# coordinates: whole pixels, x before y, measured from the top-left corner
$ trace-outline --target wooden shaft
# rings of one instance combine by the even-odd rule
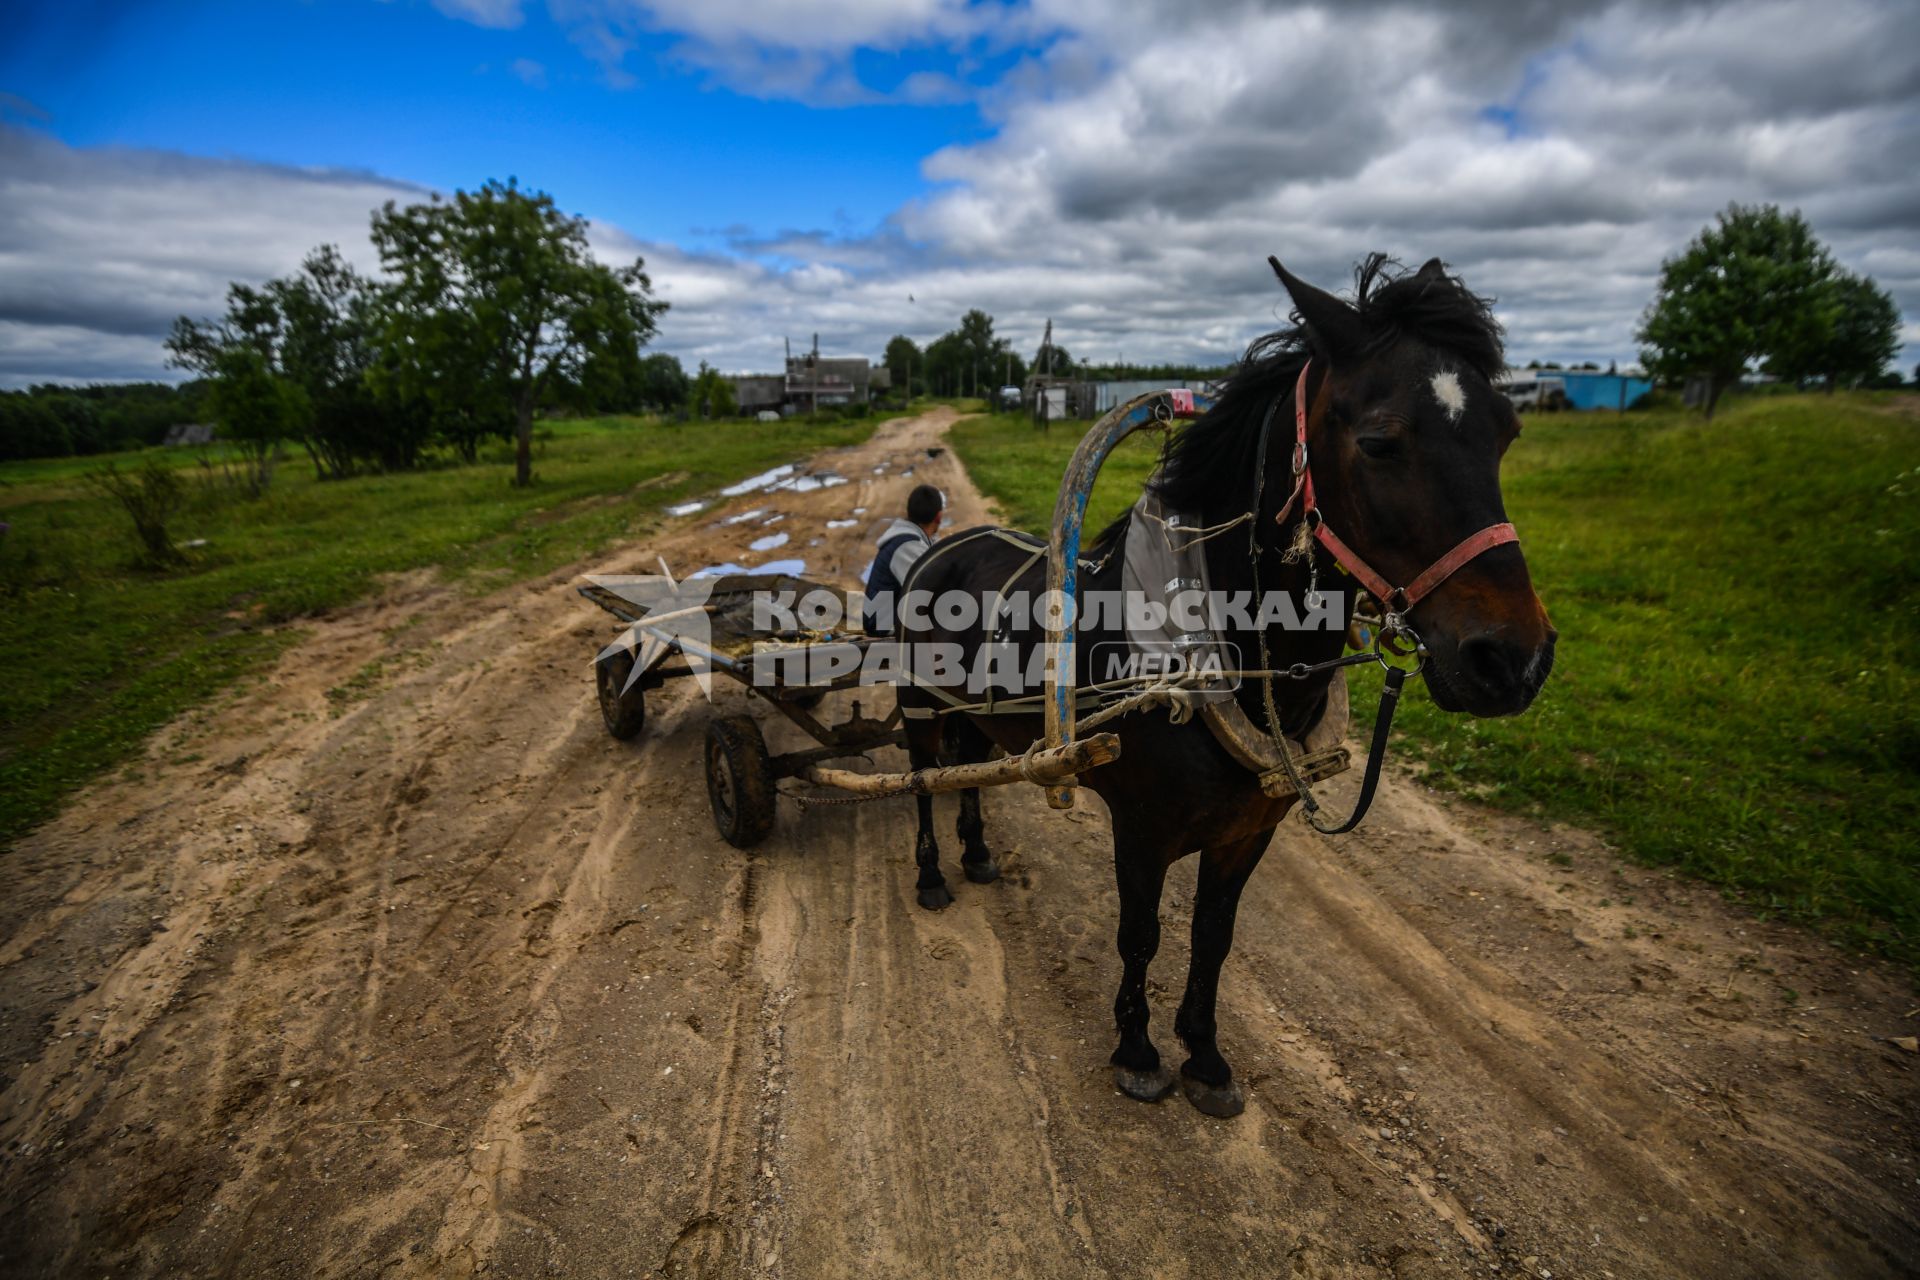
[[[1116,759],[1122,751],[1118,734],[1102,733],[1055,748],[978,763],[930,768],[906,773],[870,774],[813,764],[798,769],[795,775],[815,783],[861,794],[895,793],[932,794],[1031,780],[1047,784]]]

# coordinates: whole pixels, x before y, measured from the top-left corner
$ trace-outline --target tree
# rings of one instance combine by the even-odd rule
[[[1049,373],[1053,376],[1070,376],[1074,371],[1073,359],[1067,349],[1059,345],[1043,343],[1036,352],[1031,367],[1036,374]]]
[[[249,353],[264,367],[264,373],[300,389],[303,408],[285,426],[284,436],[302,442],[322,479],[348,476],[365,463],[392,469],[413,466],[427,441],[426,422],[402,402],[381,400],[368,376],[376,361],[384,301],[379,286],[358,274],[335,247],[325,244],[308,255],[296,273],[255,288],[238,282],[229,287],[227,316],[217,322],[177,318],[168,344],[175,365],[196,370],[217,383],[228,375],[254,379],[262,373]],[[257,398],[259,386],[227,389],[227,403]]]
[[[1665,261],[1656,294],[1643,317],[1639,333],[1642,361],[1656,377],[1673,380],[1702,375],[1709,380],[1705,411],[1710,418],[1720,394],[1756,360],[1768,359],[1786,367],[1799,367],[1822,345],[1832,322],[1827,284],[1834,268],[1830,256],[1799,212],[1783,213],[1775,206],[1734,206],[1718,215],[1717,225],[1704,229],[1682,253]]]
[[[656,353],[641,360],[641,404],[646,407],[664,411],[676,408],[686,403],[689,389],[689,380],[678,358],[670,354]]]
[[[561,214],[550,196],[496,180],[453,198],[399,208],[390,200],[374,218],[372,236],[386,270],[394,277],[386,343],[408,355],[395,363],[398,378],[428,394],[464,400],[469,393],[448,383],[449,375],[505,399],[515,417],[517,485],[531,483],[532,417],[545,396],[578,380],[587,361],[625,348],[635,351],[653,335],[665,303],[654,299],[642,259],[615,269],[592,259],[584,219]]]
[[[915,392],[916,374],[924,390],[925,357],[916,343],[904,335],[895,335],[887,344],[882,362],[890,371],[893,386],[910,398]]]
[[[298,385],[274,372],[266,355],[249,345],[240,344],[221,350],[214,363],[214,379],[209,394],[209,406],[224,435],[239,447],[246,463],[246,482],[251,497],[261,497],[271,480],[275,456],[282,441],[298,434],[311,413],[307,397]]]
[[[688,390],[687,402],[690,412],[702,419],[729,417],[737,413],[737,402],[732,382],[703,360]]]
[[[1012,354],[1010,344],[1004,339],[993,336],[993,319],[982,310],[972,309],[963,316],[958,327],[931,343],[925,352],[925,365],[929,384],[937,394],[958,395],[986,393],[1010,377],[1016,384],[1025,378],[1025,364]]]
[[[1806,373],[1823,378],[1827,388],[1868,384],[1876,380],[1899,352],[1901,315],[1890,293],[1878,286],[1871,278],[1840,270],[1830,282],[1832,322],[1825,342],[1814,354]]]

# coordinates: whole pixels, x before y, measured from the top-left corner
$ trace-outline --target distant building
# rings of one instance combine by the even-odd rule
[[[785,381],[781,375],[773,374],[732,375],[727,379],[732,385],[738,409],[743,415],[753,415],[763,411],[779,411],[785,402]]]
[[[804,412],[816,407],[869,403],[874,371],[871,363],[866,357],[825,357],[810,353],[788,358],[786,370],[786,400],[792,412]]]
[[[210,444],[214,437],[215,429],[212,424],[198,423],[186,423],[169,426],[163,441],[164,446],[200,446]]]
[[[740,412],[746,416],[772,410],[783,414],[806,413],[815,408],[870,403],[873,392],[891,389],[891,371],[863,357],[827,357],[807,354],[787,358],[785,374],[746,374],[729,376]]]

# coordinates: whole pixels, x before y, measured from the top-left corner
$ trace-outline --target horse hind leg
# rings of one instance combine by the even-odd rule
[[[963,843],[962,869],[968,880],[977,884],[992,884],[1001,877],[998,865],[984,839],[984,825],[981,808],[981,792],[979,788],[968,788],[959,793],[960,807],[955,830]],[[966,719],[957,716],[950,718],[946,741],[953,762],[963,764],[984,762],[991,755],[992,743],[979,728]]]
[[[915,860],[917,868],[916,899],[921,908],[938,911],[951,904],[952,896],[939,867],[939,849],[934,830],[932,796],[922,794],[916,796],[918,826],[915,847]],[[939,762],[940,728],[937,721],[922,719],[908,719],[906,730],[906,743],[911,767],[916,770],[932,767]]]
[[[1190,1053],[1179,1074],[1182,1091],[1192,1105],[1206,1115],[1227,1119],[1244,1111],[1245,1094],[1217,1045],[1216,1006],[1220,971],[1231,946],[1239,898],[1272,835],[1270,831],[1233,845],[1203,850],[1199,868],[1192,925],[1191,957],[1186,989],[1175,1020],[1175,1032]]]

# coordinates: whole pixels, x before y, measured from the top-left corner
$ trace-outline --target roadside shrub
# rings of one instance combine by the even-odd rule
[[[138,544],[140,561],[151,567],[167,567],[183,559],[172,541],[168,525],[185,501],[187,490],[177,472],[150,458],[132,473],[121,471],[113,464],[85,474],[86,485],[117,503],[131,519]]]

